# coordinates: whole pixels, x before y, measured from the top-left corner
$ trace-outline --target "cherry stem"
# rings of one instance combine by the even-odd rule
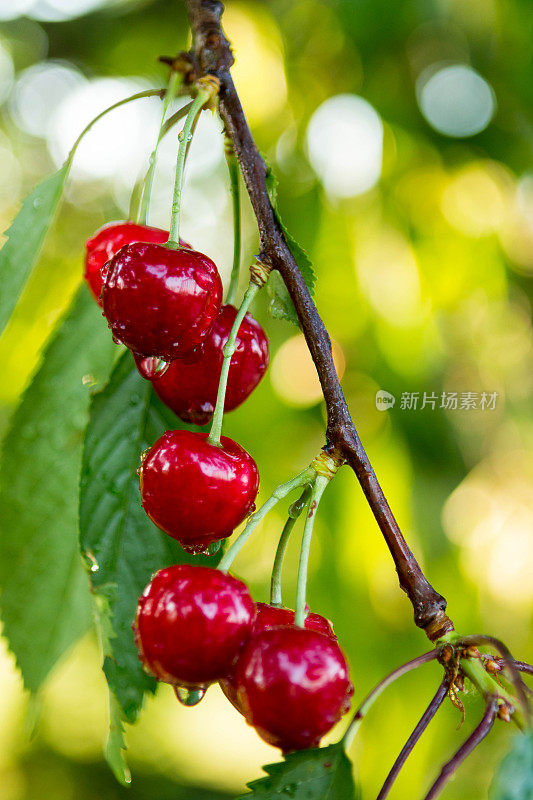
[[[498,708],[498,702],[496,698],[491,698],[486,706],[485,712],[479,724],[456,752],[452,758],[443,766],[438,777],[423,800],[434,800],[459,766],[471,753],[475,748],[487,735],[490,731],[494,723]]]
[[[311,491],[309,503],[309,509],[306,518],[302,539],[298,571],[295,625],[304,628],[306,615],[306,592],[310,549],[314,524],[319,503],[325,489],[329,482],[330,478],[324,475],[317,475]]]
[[[226,391],[231,361],[236,348],[236,342],[241,324],[255,296],[259,290],[259,285],[251,281],[245,294],[223,349],[223,360],[219,382],[215,407],[211,428],[207,441],[211,444],[216,445],[220,445],[220,440],[222,429]]]
[[[280,500],[296,489],[311,484],[316,476],[315,470],[310,467],[308,467],[292,479],[276,487],[276,488],[270,497],[257,512],[251,515],[244,529],[234,542],[230,546],[221,560],[218,567],[222,571],[227,572],[230,568],[235,558],[260,522],[266,515],[276,504]]]
[[[525,662],[513,660],[512,663],[512,667],[517,670],[526,674],[533,675],[533,666]],[[507,660],[502,658],[497,658],[499,659],[495,659],[496,663],[502,668],[508,668],[509,664]]]
[[[163,102],[162,116],[155,146],[150,155],[148,169],[144,179],[141,197],[141,202],[137,221],[139,224],[146,225],[151,196],[159,145],[164,135],[164,124],[166,115],[171,102],[175,98],[179,83],[181,77],[179,73],[173,71],[170,76],[168,85]],[[184,109],[180,109],[183,117],[188,112]]]
[[[527,695],[525,689],[525,685],[521,678],[510,651],[502,641],[492,636],[486,635],[470,635],[461,637],[461,645],[466,646],[487,645],[495,647],[499,652],[510,674],[510,678],[525,715],[526,721],[528,724],[531,719],[531,711]],[[502,693],[500,688],[498,694]]]
[[[97,122],[110,112],[130,102],[140,99],[157,96],[163,98],[167,91],[163,89],[155,89],[153,90],[146,90],[123,99],[115,103],[100,113],[88,123],[88,125],[84,128],[75,141],[70,151],[67,160],[67,164],[71,163],[78,146],[83,138]]]
[[[450,678],[445,678],[441,683],[436,693],[417,724],[393,765],[376,799],[377,800],[385,800],[389,793],[401,769],[423,733],[440,707],[446,696],[450,685]]]
[[[349,748],[365,715],[377,699],[388,686],[405,674],[435,659],[440,651],[440,647],[415,658],[395,669],[378,684],[374,687],[360,705],[353,717],[342,739],[345,749]]]
[[[271,604],[277,606],[282,606],[282,596],[281,583],[283,562],[290,536],[296,522],[300,516],[308,501],[310,489],[306,488],[298,500],[291,504],[288,513],[288,518],[281,534],[276,552],[272,570],[270,600]]]
[[[227,294],[226,301],[229,304],[233,304],[236,296],[239,280],[241,249],[241,222],[240,199],[239,165],[231,140],[226,133],[224,139],[226,159],[229,172],[233,212],[234,240],[233,262],[230,281]]]
[[[177,158],[171,221],[169,239],[166,245],[173,249],[179,249],[179,243],[180,214],[185,162],[189,139],[194,122],[208,100],[210,99],[211,94],[208,90],[199,89],[197,96],[193,101],[188,112],[183,128],[179,136],[179,146]]]
[[[498,697],[502,703],[507,705],[511,712],[513,721],[523,730],[528,726],[531,714],[525,686],[515,665],[511,653],[504,643],[494,637],[485,635],[472,635],[464,636],[454,631],[441,637],[437,642],[438,646],[449,645],[455,649],[461,649],[460,668],[487,701],[490,697]],[[493,676],[487,671],[479,654],[475,656],[468,653],[468,649],[479,645],[487,645],[495,647],[501,654],[510,674],[509,678],[516,691],[516,697],[499,684]]]
[[[139,220],[140,216],[140,206],[145,194],[145,189],[148,179],[148,171],[142,170],[134,185],[131,197],[128,220]],[[192,101],[183,106],[166,121],[161,128],[159,141],[161,141],[172,128],[176,124],[189,112]],[[151,161],[148,169],[149,171],[151,166]]]

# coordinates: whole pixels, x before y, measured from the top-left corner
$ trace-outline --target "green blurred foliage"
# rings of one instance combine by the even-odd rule
[[[533,337],[531,326],[533,243],[531,34],[533,23],[527,1],[499,0],[386,3],[367,0],[245,0],[227,3],[226,29],[235,46],[237,83],[258,144],[279,176],[279,210],[289,231],[311,256],[317,276],[316,300],[344,366],[343,386],[364,443],[400,523],[432,583],[448,598],[450,614],[461,632],[487,631],[503,638],[519,657],[532,661],[533,541],[532,459]],[[58,23],[23,17],[0,23],[0,46],[15,68],[15,83],[0,58],[0,223],[7,228],[26,193],[57,165],[58,139],[68,120],[76,136],[79,105],[58,118],[59,103],[51,93],[43,129],[29,133],[20,122],[17,84],[33,64],[58,60],[91,81],[103,76],[161,85],[167,73],[156,57],[186,48],[189,34],[182,2],[104,2],[98,10],[74,16],[78,0],[71,0],[71,18]],[[390,669],[427,648],[423,635],[413,626],[410,605],[398,588],[391,560],[353,475],[343,469],[324,497],[313,543],[309,589],[310,607],[331,618],[352,666],[357,702]],[[96,759],[106,730],[105,689],[94,640],[84,639],[55,673],[43,693],[37,740],[30,744],[25,725],[26,701],[9,655],[0,662],[0,800],[122,796]],[[216,798],[215,788],[236,794],[274,758],[213,688],[198,709],[178,709],[166,689],[149,702],[139,725],[128,730],[135,796]],[[5,431],[49,334],[80,283],[84,241],[101,223],[127,214],[127,189],[137,176],[74,174],[54,233],[1,341],[0,429]],[[255,312],[271,338],[272,363],[269,374],[245,406],[228,416],[224,431],[248,448],[260,465],[263,498],[280,482],[302,468],[322,445],[325,417],[305,351],[294,327],[268,316],[268,298],[259,298]],[[325,189],[310,159],[305,134],[314,112],[328,98],[341,94],[363,96],[378,114],[384,130],[381,179],[362,192],[346,198]],[[397,753],[432,695],[440,675],[434,664],[390,688],[365,722],[351,752],[366,798],[374,797]],[[497,103],[492,121],[472,137],[449,137],[429,125],[420,108],[425,76],[454,62],[471,66],[491,85]],[[214,160],[210,170],[190,170],[182,234],[214,258],[227,280],[231,263],[231,205],[224,162]],[[458,712],[446,703],[409,760],[391,797],[418,797],[481,714],[478,700],[467,695],[465,729],[457,733]],[[508,746],[512,731],[500,723],[441,796],[449,800],[485,798],[493,770]],[[260,600],[267,598],[271,561],[283,520],[282,508],[271,515],[239,557],[236,567]],[[446,410],[439,407],[441,392],[499,392],[495,410]],[[299,537],[293,536],[285,571],[285,602],[293,603]],[[436,409],[401,410],[402,392],[436,393]],[[257,236],[250,208],[244,204],[244,258],[257,252]],[[381,388],[395,395],[397,404],[388,411],[376,410],[375,393]],[[116,129],[107,146],[118,156],[133,132]],[[153,224],[168,224],[169,208],[154,203]],[[170,177],[162,168],[156,178],[161,187]],[[182,792],[180,782],[205,787]],[[93,160],[105,160],[105,144]]]

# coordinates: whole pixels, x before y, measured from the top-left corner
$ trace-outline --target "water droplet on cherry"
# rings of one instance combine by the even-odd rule
[[[212,556],[217,554],[220,550],[222,545],[222,541],[220,540],[215,542],[214,542],[209,545],[205,552],[207,556]]]
[[[206,694],[206,687],[200,686],[195,688],[191,688],[180,686],[175,686],[174,689],[175,694],[179,702],[183,705],[189,707],[199,704]]]

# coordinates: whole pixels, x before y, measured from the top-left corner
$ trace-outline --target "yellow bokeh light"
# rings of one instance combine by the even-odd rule
[[[477,466],[449,497],[443,511],[443,523],[448,536],[460,546],[463,571],[473,581],[485,588],[498,600],[508,605],[528,607],[533,599],[533,536],[533,497],[531,493],[531,481],[533,473],[533,461],[524,450],[509,452],[499,452]]]
[[[275,355],[270,372],[271,383],[276,393],[289,405],[299,407],[309,407],[319,402],[322,398],[322,392],[314,364],[302,334],[298,334],[284,342]],[[334,362],[338,373],[341,379],[345,368],[345,360],[342,348],[334,341],[332,345]]]
[[[424,313],[418,267],[415,255],[408,241],[397,231],[390,229],[384,229],[357,243],[355,255],[355,263],[362,291],[376,312],[392,326],[401,327],[409,327],[417,323]]]
[[[253,9],[254,14],[253,19],[242,6],[231,5],[226,9],[224,17],[224,26],[231,41],[234,51],[238,54],[232,72],[247,117],[252,125],[263,123],[283,109],[287,98],[287,88],[278,29],[270,18],[257,7]]]
[[[504,167],[494,162],[486,162],[475,162],[462,169],[449,183],[444,190],[442,197],[442,212],[451,225],[468,236],[477,237],[487,235],[498,229],[504,221],[508,202],[512,188],[512,179]]]

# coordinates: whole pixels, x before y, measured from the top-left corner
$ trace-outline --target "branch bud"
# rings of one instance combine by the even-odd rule
[[[261,288],[267,281],[272,268],[272,267],[264,263],[256,256],[255,263],[250,266],[250,280]]]

